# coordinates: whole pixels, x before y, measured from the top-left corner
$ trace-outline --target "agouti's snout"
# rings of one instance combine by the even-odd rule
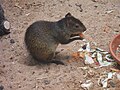
[[[83,26],[83,32],[85,32],[87,30],[85,26]]]

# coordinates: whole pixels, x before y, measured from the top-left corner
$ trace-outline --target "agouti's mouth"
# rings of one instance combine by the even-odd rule
[[[71,37],[79,36],[79,34],[71,34],[70,38]]]
[[[78,33],[80,34],[71,34],[70,38],[71,36],[71,38],[74,37],[79,37],[84,38],[84,37],[83,33]]]

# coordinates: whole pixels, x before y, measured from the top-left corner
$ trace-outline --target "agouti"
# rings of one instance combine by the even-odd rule
[[[10,24],[7,19],[6,19],[4,15],[4,11],[1,5],[0,6],[0,36],[2,36],[6,34],[9,34],[10,32]]]
[[[38,21],[29,26],[26,31],[25,36],[25,41],[27,48],[32,56],[37,60],[41,61],[42,62],[49,63],[53,61],[54,63],[53,58],[55,54],[56,49],[59,43],[60,44],[67,44],[75,40],[80,40],[84,39],[78,34],[80,34],[85,31],[86,31],[86,28],[81,21],[77,19],[69,13],[67,13],[64,18],[63,18],[60,20],[55,22],[45,21]]]

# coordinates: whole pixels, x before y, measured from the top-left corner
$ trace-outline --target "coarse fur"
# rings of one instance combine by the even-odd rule
[[[60,20],[55,22],[45,21],[39,21],[35,22],[27,28],[25,35],[25,41],[27,48],[32,56],[37,60],[41,61],[42,62],[48,62],[46,63],[52,62],[56,49],[59,43],[60,44],[67,44],[75,40],[80,40],[84,39],[80,37],[70,39],[72,38],[70,37],[79,36],[79,34],[87,30],[86,29],[86,28],[81,21],[77,19],[69,13],[65,15],[65,17]]]

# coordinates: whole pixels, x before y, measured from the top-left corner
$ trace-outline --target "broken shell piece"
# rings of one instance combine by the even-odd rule
[[[106,88],[108,84],[107,81],[107,79],[103,80],[102,79],[101,84],[102,84],[104,88]]]
[[[15,7],[20,8],[18,9],[22,9],[22,7],[20,5],[19,7],[19,3],[15,3]]]
[[[93,61],[92,57],[88,56],[90,55],[85,54],[85,64],[93,64],[94,63],[94,59]]]
[[[97,46],[97,43],[95,42],[92,43],[96,46]]]
[[[110,54],[108,52],[104,51],[100,53],[104,54]]]
[[[28,16],[31,15],[29,14],[31,13],[28,13],[24,15]]]
[[[86,43],[88,41],[85,39],[81,40]]]
[[[104,61],[101,65],[100,67],[112,65],[112,63],[110,62]]]
[[[114,74],[115,76],[115,73],[109,72],[108,75],[108,79],[111,79]]]
[[[100,48],[96,48],[97,51],[99,51],[103,52],[104,50]]]
[[[114,61],[110,54],[106,54],[108,55],[105,55],[105,59],[110,62],[113,62]]]
[[[87,67],[78,67],[83,70],[87,70],[89,68]]]
[[[108,84],[108,80],[112,79],[113,75],[115,75],[115,73],[110,72],[107,74],[107,78],[104,77],[100,77],[99,81],[98,79],[98,85],[102,85],[103,88],[107,88]]]
[[[97,51],[97,59],[100,64],[101,64],[102,60],[102,56],[99,51],[98,53]]]
[[[100,65],[100,67],[107,66],[111,65],[112,63],[111,62],[103,61],[102,54],[99,52],[97,52],[97,59]]]
[[[88,78],[89,77],[93,77],[95,75],[95,71],[94,71],[90,69],[87,73]]]
[[[81,87],[85,90],[89,90],[93,88],[93,82],[90,81],[92,80],[87,80],[85,83],[81,84]]]
[[[91,49],[90,52],[93,53],[97,51],[95,49]]]
[[[99,86],[102,86],[101,80],[102,81],[106,78],[104,76],[100,76],[100,78],[99,78],[97,83],[98,83]]]
[[[81,48],[77,51],[82,52],[83,50],[83,48]]]
[[[96,52],[94,53],[93,53],[91,57],[95,58],[97,54]]]
[[[106,88],[108,84],[108,80],[112,79],[113,75],[115,75],[115,73],[109,72],[107,78],[103,81],[104,83],[103,82],[103,87],[105,87]]]
[[[86,51],[89,52],[90,52],[91,48],[90,50],[90,45],[89,41],[86,45]]]
[[[120,73],[115,74],[117,75],[118,80],[120,80]]]
[[[113,12],[115,10],[110,10],[106,11],[106,14],[109,14]]]

